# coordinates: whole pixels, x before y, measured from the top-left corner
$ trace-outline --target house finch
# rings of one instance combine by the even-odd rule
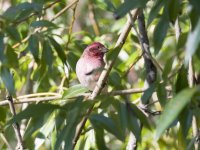
[[[103,60],[104,55],[108,50],[104,45],[98,42],[95,42],[88,46],[87,46],[82,55],[78,61],[76,65],[76,72],[78,79],[82,85],[86,87],[90,90],[93,91],[95,87],[101,73],[105,65],[104,58]]]

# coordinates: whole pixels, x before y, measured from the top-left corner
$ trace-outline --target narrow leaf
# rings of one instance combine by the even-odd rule
[[[3,66],[1,66],[0,71],[0,75],[2,80],[10,95],[15,95],[14,81],[13,78],[12,74],[11,74],[9,69]]]
[[[62,61],[64,63],[66,63],[66,55],[63,50],[62,48],[53,38],[49,37],[48,37],[50,41],[57,53],[59,57]]]
[[[200,35],[199,37],[200,33],[200,19],[199,19],[193,31],[189,33],[186,45],[186,49],[185,60],[187,65],[189,60],[190,59],[197,49],[200,42]]]
[[[53,28],[56,28],[56,25],[53,23],[49,21],[45,20],[41,20],[39,21],[35,21],[30,24],[31,27],[36,28],[42,27],[46,27],[51,28],[49,27]]]
[[[49,104],[35,104],[37,105],[33,104],[35,105],[31,105],[28,107],[23,111],[19,113],[6,124],[12,124],[12,123],[21,121],[23,119],[27,119],[32,117],[35,118],[41,117],[41,115],[46,113],[49,112],[50,112],[56,109],[61,109],[61,107],[57,105]]]
[[[162,0],[156,0],[154,3],[154,5],[150,12],[147,23],[147,25],[148,27],[155,18],[156,18],[159,13],[160,9],[162,8],[166,1]]]
[[[39,59],[39,40],[37,36],[37,35],[34,34],[30,36],[28,43],[28,48],[34,57],[34,58],[38,63]]]
[[[163,12],[164,14],[163,13],[162,17],[157,25],[154,30],[153,43],[154,43],[155,53],[157,54],[162,46],[164,40],[168,30],[169,24],[169,20],[168,11],[167,9],[169,8],[165,8],[165,11]]]
[[[95,115],[90,116],[90,118],[89,118],[91,122],[91,123],[98,122],[99,124],[100,125],[106,130],[114,135],[119,139],[122,141],[125,139],[123,139],[123,135],[121,135],[118,131],[118,129],[116,125],[112,119],[104,116],[102,115],[97,115],[93,114]]]
[[[84,93],[88,91],[88,89],[80,84],[76,85],[75,85],[71,87],[65,91],[64,92],[63,97],[64,99],[67,98],[65,99],[75,97]]]
[[[184,108],[191,100],[191,99],[196,92],[197,92],[198,88],[193,88],[189,89],[188,88],[184,90],[183,90],[176,95],[166,106],[164,109],[163,113],[161,115],[156,128],[156,140],[158,140],[162,134],[178,116]]]
[[[46,40],[44,40],[43,44],[42,59],[43,60],[44,60],[47,65],[51,68],[53,61],[53,56],[52,49],[50,43]]]

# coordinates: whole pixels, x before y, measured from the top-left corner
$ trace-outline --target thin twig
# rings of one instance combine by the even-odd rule
[[[143,54],[144,53],[141,54],[138,56],[137,57],[133,63],[129,66],[127,70],[123,73],[122,78],[126,76],[127,76],[127,75],[130,71],[133,66],[142,58]]]
[[[188,79],[189,87],[191,87],[191,89],[194,85],[194,72],[192,60],[192,57],[189,58],[188,74]],[[195,115],[193,115],[192,120],[192,127],[193,137],[198,137],[199,133],[198,133],[199,131],[198,130],[197,119]],[[199,143],[198,141],[194,143],[194,146],[195,150],[199,150]]]
[[[78,4],[76,3],[80,0],[75,0],[73,1],[65,7],[54,16],[51,20],[52,21],[53,21],[60,16],[66,11],[70,8],[75,4]]]
[[[90,96],[89,98],[90,100],[94,100],[99,93],[100,93],[107,78],[113,66],[116,59],[115,57],[113,60],[108,61],[108,62],[105,67],[105,68],[102,72],[96,86],[94,90]],[[119,37],[117,42],[116,43],[115,47],[121,49],[130,31],[131,27],[131,25],[130,20],[128,20],[123,29]],[[90,113],[92,112],[93,106],[88,110],[87,114],[88,115],[84,117],[78,126],[74,139],[73,144],[74,149],[79,138],[87,120]],[[134,14],[134,19],[135,21],[138,13],[138,10],[136,10]]]
[[[95,18],[94,11],[94,7],[92,2],[91,4],[91,0],[88,6],[89,10],[89,18],[91,22],[95,35],[98,36],[100,35],[100,32],[98,24]]]
[[[23,142],[22,137],[20,131],[20,127],[18,123],[17,122],[13,124],[13,126],[17,140],[17,142],[18,142],[16,147],[18,147],[15,149],[23,150]],[[10,94],[8,97],[7,97],[10,109],[11,112],[13,116],[16,116],[16,113],[12,97]]]
[[[134,89],[120,90],[109,92],[110,93],[105,95],[112,95],[110,96],[119,95],[124,95],[131,94],[142,93],[146,91],[146,89],[142,88],[137,88],[139,89],[136,88]]]
[[[77,0],[77,3],[76,1],[75,5],[73,9],[73,12],[71,24],[69,28],[68,36],[68,40],[66,44],[66,50],[71,40],[71,36],[73,27],[76,17],[76,11],[77,5],[79,0]]]
[[[48,92],[44,93],[39,93],[31,94],[20,96],[15,99],[13,99],[13,103],[16,104],[28,103],[39,102],[48,101],[57,100],[62,98],[62,95],[58,93],[53,93]],[[139,88],[134,88],[132,89],[120,90],[108,92],[106,93],[101,94],[103,95],[110,95],[112,96],[130,94],[142,93],[147,89]],[[4,100],[0,101],[0,106],[3,106],[8,104],[8,100]],[[87,97],[91,95],[90,93],[85,93],[77,96],[82,96]],[[70,97],[73,98],[77,98],[75,97]]]

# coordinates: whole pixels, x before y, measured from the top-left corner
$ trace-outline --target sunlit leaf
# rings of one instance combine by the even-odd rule
[[[149,17],[147,22],[147,26],[149,26],[153,20],[154,19],[156,19],[154,18],[158,16],[156,15],[158,15],[160,10],[164,5],[166,2],[165,0],[156,0],[154,3],[154,5],[150,12]]]
[[[186,49],[185,60],[188,65],[189,58],[190,59],[197,49],[200,42],[200,35],[199,37],[200,33],[200,19],[199,19],[197,24],[193,31],[192,31],[189,33],[186,45]]]
[[[12,123],[21,121],[23,119],[27,119],[32,117],[35,118],[41,117],[41,115],[46,113],[49,112],[50,112],[56,109],[63,109],[60,106],[51,104],[44,104],[40,103],[42,104],[36,104],[28,106],[25,110],[19,113],[13,118],[8,122],[8,124],[12,124]]]
[[[70,110],[69,111],[67,115],[67,121],[66,125],[62,128],[61,132],[58,134],[54,149],[57,150],[60,148],[62,142],[64,141],[65,144],[64,149],[72,149],[73,147],[73,139],[76,131],[76,127],[80,120],[81,108],[81,102],[83,102],[78,100],[74,102],[76,103],[75,107],[74,107]]]
[[[63,96],[64,100],[66,98],[71,98],[82,94],[88,91],[88,88],[85,87],[80,84],[76,85],[75,85],[71,87],[65,91],[64,91]]]
[[[1,113],[0,118],[0,124],[3,123],[5,123],[6,119],[6,116],[7,112],[5,108],[1,106],[0,107],[0,115]]]
[[[94,122],[92,124],[95,131],[95,134],[96,144],[98,148],[98,149],[102,149],[107,150],[108,148],[106,146],[104,136],[105,136],[103,128],[98,124],[99,123]]]
[[[161,115],[156,128],[156,140],[158,140],[163,133],[170,125],[178,116],[184,108],[191,100],[191,99],[196,92],[197,92],[198,88],[189,88],[191,89],[186,88],[188,89],[183,90],[177,94],[174,98],[167,103],[162,114]]]
[[[11,49],[13,48],[9,46],[8,45],[5,53],[7,60],[7,62],[8,66],[13,67],[18,67],[19,65],[18,56],[14,50],[15,49]]]

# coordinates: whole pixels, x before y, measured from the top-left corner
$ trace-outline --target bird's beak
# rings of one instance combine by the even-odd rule
[[[102,47],[100,50],[101,52],[106,53],[108,52],[108,49],[106,47]]]

